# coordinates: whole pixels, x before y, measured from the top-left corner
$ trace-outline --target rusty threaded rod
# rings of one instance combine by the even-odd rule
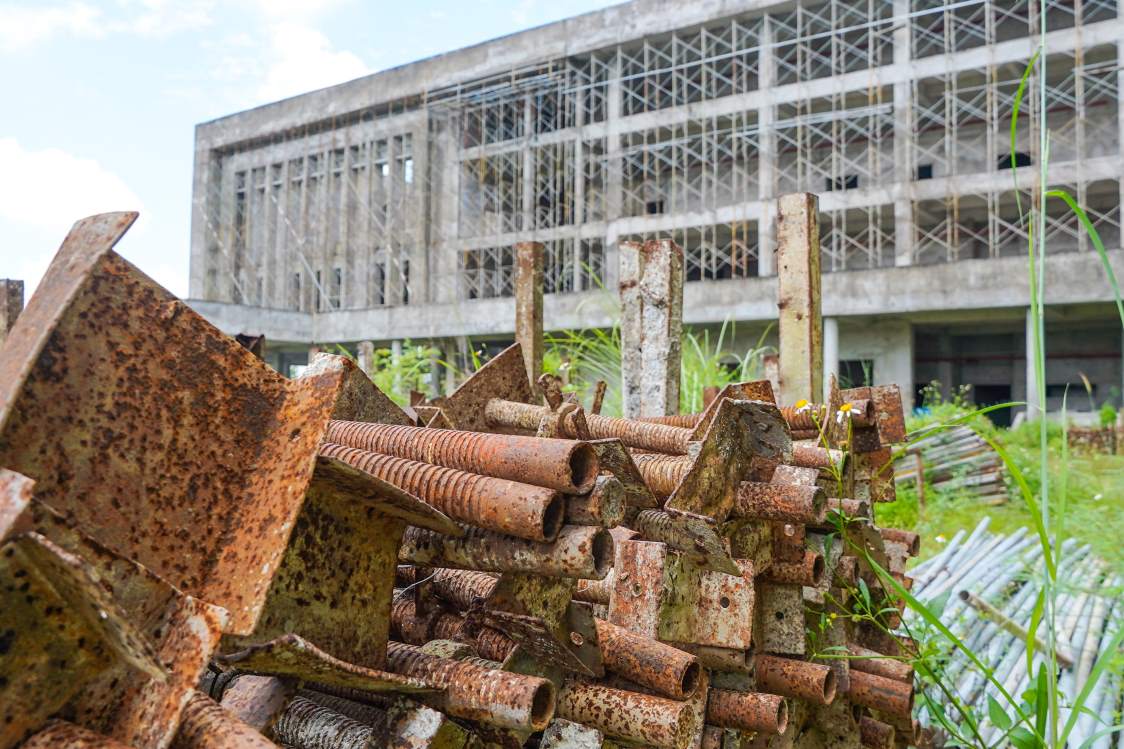
[[[555,489],[562,492],[580,494],[590,491],[599,472],[599,463],[593,448],[587,443],[571,440],[504,435],[455,430],[332,420],[323,441],[448,468]]]
[[[909,719],[912,711],[914,699],[914,689],[912,683],[906,683],[857,670],[851,670],[849,674],[849,685],[846,693],[851,701],[862,706],[905,720]]]
[[[661,499],[671,496],[693,464],[693,459],[688,456],[672,455],[666,455],[654,453],[632,454],[633,460],[645,482],[654,494]]]
[[[626,419],[613,418],[589,413],[584,415],[592,439],[619,438],[626,446],[672,454],[686,454],[693,430],[689,429]],[[490,426],[511,428],[532,431],[536,430],[542,418],[553,413],[546,407],[495,399],[491,399],[485,407],[485,418]],[[561,419],[558,426],[567,437],[574,438],[573,427],[570,419]]]
[[[172,744],[172,749],[221,749],[232,746],[243,747],[247,749],[270,749],[276,746],[257,730],[238,719],[230,712],[201,692],[193,690],[182,710],[179,729]],[[65,746],[65,744],[50,744],[50,746]],[[32,741],[24,746],[33,746]]]
[[[558,698],[558,717],[591,727],[609,736],[645,745],[660,747],[677,747],[683,744],[692,725],[691,703],[590,683],[568,680],[560,690]]]
[[[799,467],[822,469],[837,465],[841,467],[846,455],[843,451],[800,442],[792,444],[793,449],[792,464]]]
[[[432,578],[429,582],[435,594],[458,610],[467,610],[490,597],[498,582],[497,578],[483,572],[468,570],[439,568],[432,571]]]
[[[624,521],[626,509],[626,502],[623,485],[615,476],[602,475],[597,477],[592,489],[585,495],[572,495],[566,497],[565,519],[567,523],[581,525],[596,525],[606,528],[616,527]]]
[[[410,595],[397,595],[391,604],[391,625],[392,631],[400,640],[412,644],[424,644],[433,638],[434,614],[424,615],[417,614],[415,602]]]
[[[548,724],[555,712],[555,690],[553,684],[546,679],[484,668],[474,664],[426,654],[414,646],[391,642],[387,646],[387,668],[397,673],[421,679],[445,689],[443,693],[421,696],[418,701],[429,703],[452,716],[480,722],[499,727],[520,730],[540,731]]]
[[[454,519],[480,527],[536,541],[545,541],[554,538],[564,521],[564,501],[555,490],[423,463],[325,442],[320,449],[321,455],[335,458],[408,491]]]
[[[788,722],[788,711],[783,697],[773,694],[753,692],[744,692],[711,688],[708,695],[706,709],[706,719],[708,723],[721,727],[779,735],[785,732]]]
[[[658,416],[639,417],[634,420],[651,423],[694,429],[701,419],[703,414],[699,413],[692,413],[688,414],[677,414]]]
[[[873,749],[893,749],[895,745],[895,727],[867,716],[862,716],[859,721],[860,737],[861,745]]]
[[[399,552],[400,560],[427,567],[445,567],[492,572],[527,572],[552,577],[569,577],[599,580],[606,575],[613,561],[614,547],[611,534],[605,529],[587,526],[564,526],[552,543],[539,543],[466,526],[462,538],[452,538],[430,530],[413,527],[407,528]]]
[[[847,648],[852,656],[848,661],[851,670],[856,670],[911,684],[913,683],[914,669],[912,665],[901,660],[850,643]]]
[[[739,485],[735,501],[734,514],[744,517],[802,524],[815,524],[822,523],[826,516],[826,496],[820,487],[781,483],[743,482]]]
[[[815,587],[821,584],[825,570],[825,564],[822,554],[809,550],[804,553],[803,559],[798,563],[783,562],[774,560],[766,571],[766,577],[769,581],[777,583]]]
[[[511,653],[517,647],[517,643],[500,631],[484,626],[478,631],[474,642],[477,651],[481,657],[502,663]]]
[[[700,683],[701,667],[695,656],[651,638],[637,634],[602,619],[595,619],[600,649],[605,667],[641,686],[673,699],[684,700],[694,693]]]
[[[831,704],[836,695],[836,678],[834,673],[829,667],[798,660],[761,654],[754,658],[754,672],[756,688],[761,691],[824,705]]]
[[[282,745],[300,746],[304,749],[362,749],[368,746],[374,733],[374,728],[306,698],[297,696],[289,704],[276,722],[273,731],[273,738]]]
[[[353,720],[370,726],[377,727],[385,725],[387,717],[385,710],[375,706],[362,703],[310,689],[302,689],[298,692],[298,696],[341,714]]]

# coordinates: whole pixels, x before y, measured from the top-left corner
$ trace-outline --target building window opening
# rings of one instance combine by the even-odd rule
[[[1019,151],[1014,154],[1013,166],[1012,163],[1012,158],[1011,154],[1004,154],[998,161],[998,169],[1000,170],[1023,167],[1032,165],[1032,160],[1029,153]]]
[[[873,385],[873,360],[869,359],[859,360],[840,360],[839,365],[839,374],[838,381],[840,389],[846,389],[858,387],[868,387]]]
[[[919,164],[917,170],[917,180],[927,180],[933,178],[933,164]]]
[[[645,204],[645,212],[649,215],[656,215],[664,213],[665,201],[661,199],[660,200],[648,201]]]
[[[838,178],[825,178],[825,191],[840,191],[858,188],[858,175],[851,174]]]
[[[332,309],[341,309],[342,279],[342,269],[337,267],[333,269],[329,298],[329,307]]]
[[[321,293],[322,285],[322,273],[318,269],[315,273],[314,305],[314,310],[318,311],[322,311],[322,297]]]

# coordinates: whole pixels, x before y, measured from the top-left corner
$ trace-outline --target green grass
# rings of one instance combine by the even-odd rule
[[[1048,429],[1049,458],[1046,473],[1052,485],[1057,486],[1065,479],[1067,486],[1066,515],[1056,518],[1064,533],[1092,546],[1096,554],[1118,570],[1124,570],[1124,489],[1124,456],[1068,454],[1063,456],[1061,426],[1050,422]],[[920,509],[915,483],[907,482],[897,485],[897,502],[876,506],[877,521],[880,526],[907,528],[919,532],[923,538],[921,560],[939,552],[943,546],[938,539],[950,539],[959,530],[971,531],[984,516],[991,516],[990,531],[998,533],[1009,533],[1021,527],[1033,527],[1033,519],[1027,506],[1013,494],[1005,505],[985,506],[966,492],[926,489],[926,508]],[[999,429],[983,416],[971,419],[969,424],[1005,447],[1011,459],[1025,477],[1032,492],[1039,495],[1041,468],[1038,423],[1026,423],[1014,429]],[[910,418],[906,424],[911,431],[969,413],[964,407],[942,404],[931,415]]]

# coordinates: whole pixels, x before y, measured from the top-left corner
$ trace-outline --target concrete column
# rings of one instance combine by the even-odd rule
[[[372,341],[359,341],[357,348],[357,361],[359,369],[370,377],[372,374],[373,365],[374,345]]]
[[[915,256],[916,235],[913,211],[913,184],[916,179],[916,169],[914,163],[914,135],[912,101],[912,82],[907,74],[893,84],[894,144],[894,217],[895,265],[900,267],[913,264]],[[910,21],[904,20],[893,31],[893,65],[900,70],[908,70],[911,59],[911,44]],[[896,18],[908,19],[910,11],[910,0],[893,0],[893,11]]]
[[[1025,335],[1026,381],[1026,413],[1028,419],[1038,418],[1043,413],[1043,404],[1039,398],[1039,386],[1037,380],[1037,370],[1035,364],[1034,340],[1036,321],[1030,308],[1027,308],[1026,314]]]
[[[622,92],[620,80],[621,70],[619,52],[612,63],[606,97],[606,126],[607,126],[604,206],[605,220],[608,228],[604,243],[605,258],[602,283],[608,288],[619,282],[618,234],[614,222],[622,216],[623,190],[622,156],[620,127],[622,98]]]
[[[437,182],[430,185],[430,199],[433,203],[432,213],[433,219],[429,224],[431,252],[430,278],[425,281],[429,286],[429,299],[439,303],[456,301],[459,294],[459,259],[455,244],[458,232],[459,212],[459,186],[461,163],[458,158],[459,151],[454,124],[448,119],[443,119],[437,128],[434,140],[434,163],[429,167],[428,174],[437,175]]]
[[[543,264],[544,246],[537,242],[525,242],[516,244],[515,297],[515,338],[521,347],[529,381],[534,389],[542,371],[544,350],[543,333]]]
[[[758,276],[769,276],[775,273],[776,227],[775,222],[776,209],[774,200],[776,188],[777,156],[775,124],[775,105],[767,97],[758,110],[758,197],[761,207],[758,217]],[[759,53],[759,90],[769,92],[775,84],[776,72],[770,19],[766,16],[762,20]]]
[[[658,416],[678,413],[681,355],[683,280],[683,251],[671,240],[653,240],[644,243],[620,242],[622,382],[624,413],[625,417]]]
[[[24,306],[24,284],[22,280],[0,279],[0,344],[4,341],[8,333],[14,325]]]
[[[838,319],[833,317],[824,317],[823,322],[823,393],[829,393],[832,376],[838,379],[839,371],[839,336]]]
[[[786,406],[803,399],[817,403],[822,402],[823,365],[820,248],[818,221],[818,198],[812,193],[796,193],[783,196],[778,200],[778,285],[780,372],[780,402]]]

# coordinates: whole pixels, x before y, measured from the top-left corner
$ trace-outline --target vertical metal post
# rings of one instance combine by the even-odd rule
[[[620,275],[623,401],[625,417],[660,416],[678,413],[681,353],[683,285],[683,252],[672,240],[653,240],[645,243],[623,242],[619,245]]]
[[[2,343],[14,325],[24,306],[24,284],[22,280],[0,279],[0,343]]]
[[[515,325],[516,339],[521,347],[529,380],[534,386],[542,372],[544,347],[543,336],[543,280],[544,246],[537,242],[523,242],[516,245],[516,270],[515,279],[516,321]]]
[[[781,402],[787,405],[802,399],[822,403],[823,360],[820,247],[818,221],[818,197],[808,192],[783,195],[778,202],[778,245],[780,373],[779,380]]]

